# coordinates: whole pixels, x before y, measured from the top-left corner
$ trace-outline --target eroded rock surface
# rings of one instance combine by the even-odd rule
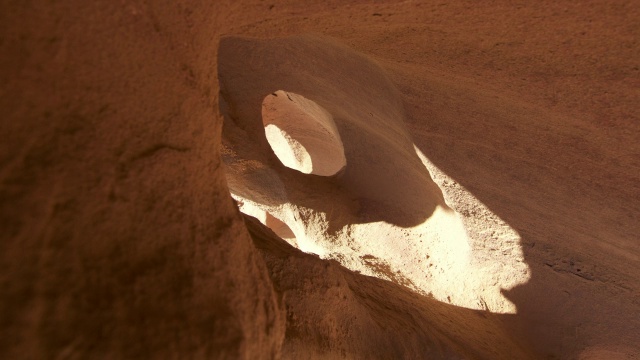
[[[625,0],[580,2],[440,1],[217,1],[79,1],[8,0],[0,6],[0,358],[7,358],[406,358],[551,359],[635,359],[640,352],[640,246],[639,95],[638,7]],[[329,178],[284,168],[269,148],[260,115],[262,99],[280,89],[309,97],[333,115],[342,138],[347,167]],[[399,255],[393,264],[379,260],[388,254],[414,256],[419,242],[407,247],[414,234],[391,238],[388,229],[410,231],[440,212],[466,234],[466,258],[457,265],[446,263],[460,248],[434,236],[424,236],[433,266],[475,271],[470,277],[478,285],[469,292],[418,294],[407,279],[428,279],[418,286],[445,285],[449,276],[458,285],[466,280],[452,271],[398,275],[397,270],[407,271]],[[229,194],[229,189],[262,219],[290,243],[279,240],[257,223],[249,223],[253,243]],[[367,248],[379,243],[378,253],[359,253],[355,242],[339,248],[328,239],[373,224],[376,230],[348,234]],[[217,71],[226,76],[243,70],[260,76],[238,83],[245,88],[218,87]],[[249,127],[225,125],[224,147],[220,142],[222,122],[218,107]],[[231,55],[217,68],[219,35],[237,35],[221,42]],[[355,153],[376,150],[384,152],[368,162],[349,161]],[[346,253],[340,264],[298,250],[324,255]],[[399,169],[392,160],[399,152],[412,166]],[[247,70],[246,64],[261,64],[262,58],[280,60]],[[309,197],[308,187],[319,190],[321,199]],[[308,234],[330,234],[330,238],[309,239]],[[363,129],[373,137],[351,136]],[[372,277],[349,270],[361,267]],[[220,155],[231,169],[225,174]],[[315,54],[300,62],[298,54]],[[320,228],[295,226],[303,222]]]
[[[219,146],[221,122],[218,118],[215,74],[216,36],[224,27],[222,15],[231,8],[222,1],[153,2],[16,1],[0,4],[1,37],[0,98],[1,128],[0,157],[0,359],[107,358],[266,358],[278,357],[284,335],[284,313],[261,256],[257,253],[231,200],[220,165]]]
[[[454,201],[452,194],[444,194],[432,178],[431,173],[446,178],[416,147],[405,125],[407,121],[401,97],[385,70],[368,57],[331,38],[304,35],[271,40],[227,37],[223,40],[219,55],[219,75],[226,105],[221,108],[226,120],[223,133],[224,161],[232,195],[242,204],[240,208],[246,214],[258,217],[266,226],[268,215],[285,223],[296,237],[289,242],[302,250],[336,260],[351,270],[393,281],[441,301],[468,308],[488,310],[497,313],[515,313],[515,306],[502,295],[502,291],[526,282],[530,276],[522,258],[518,235],[469,193],[460,188],[457,192],[465,194],[465,202]],[[261,125],[277,123],[294,137],[300,136],[307,149],[319,148],[340,136],[346,162],[344,172],[330,178],[321,178],[292,172],[276,150],[276,160],[269,150],[275,146],[268,130],[264,135]],[[473,228],[465,225],[461,216],[450,205],[462,209],[466,206],[480,208],[494,220]],[[506,240],[497,246],[500,252],[494,252],[480,246],[486,241],[479,231],[498,233]],[[267,95],[260,108],[261,94],[279,87],[293,89],[301,95],[280,91]],[[334,153],[326,150],[327,159],[337,158]],[[317,131],[306,131],[314,121]],[[328,124],[321,126],[315,119],[322,119]],[[278,145],[289,148],[284,140]]]
[[[343,145],[332,115],[316,103],[297,94],[279,90],[266,96],[262,104],[262,121],[265,128],[265,135],[270,146],[280,161],[287,167],[304,173],[325,176],[333,176],[346,166],[346,162]]]

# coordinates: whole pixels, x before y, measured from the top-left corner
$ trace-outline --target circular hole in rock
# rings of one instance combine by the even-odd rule
[[[279,90],[265,97],[262,104],[262,118],[267,140],[275,154],[284,166],[304,173],[325,176],[333,176],[347,165],[343,145],[333,118],[330,113],[316,103],[300,95]]]

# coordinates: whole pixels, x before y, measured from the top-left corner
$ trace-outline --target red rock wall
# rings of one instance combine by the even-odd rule
[[[187,354],[204,358],[271,358],[277,355],[284,335],[282,311],[262,258],[257,255],[227,190],[218,155],[221,124],[217,110],[216,50],[228,3],[196,0],[184,2],[109,1],[89,2],[9,1],[0,5],[0,109],[2,126],[0,151],[0,358],[106,357],[111,358],[181,357]]]

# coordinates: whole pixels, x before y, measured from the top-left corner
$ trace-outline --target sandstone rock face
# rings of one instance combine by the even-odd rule
[[[267,219],[277,219],[287,225],[296,237],[289,241],[301,250],[336,260],[353,271],[398,282],[418,292],[458,306],[497,313],[513,313],[516,309],[500,292],[527,281],[529,274],[518,246],[519,237],[467,192],[464,204],[483,210],[494,222],[485,222],[481,228],[465,225],[461,216],[446,203],[442,192],[431,176],[438,171],[414,144],[405,126],[406,121],[399,92],[383,69],[370,59],[333,39],[305,35],[273,40],[225,37],[219,51],[219,76],[227,106],[222,109],[226,119],[223,135],[226,170],[232,194],[241,203],[240,210],[257,218],[268,227]],[[291,172],[288,165],[283,166],[268,151],[275,146],[269,132],[262,134],[261,124],[277,124],[294,137],[299,137],[307,149],[324,149],[323,154],[329,159],[337,158],[343,148],[347,163],[343,173],[326,179]],[[468,237],[472,230],[496,233],[513,242],[498,253],[478,248],[483,236]],[[294,88],[305,96],[279,91],[266,96],[259,113],[261,95],[272,87]],[[312,103],[306,99],[316,99],[322,106]],[[284,140],[279,146],[288,147]],[[272,227],[277,234],[281,229]]]
[[[533,359],[527,349],[514,341],[501,324],[499,318],[492,316],[487,312],[480,312],[450,305],[427,296],[421,296],[400,284],[353,272],[334,261],[323,260],[314,255],[301,252],[277,237],[255,219],[248,219],[247,225],[258,248],[264,256],[277,290],[283,294],[287,313],[287,334],[282,351],[283,358],[292,359],[308,358],[327,359],[359,358],[400,359]]]
[[[255,250],[227,190],[219,159],[220,123],[216,109],[216,36],[223,27],[223,15],[230,7],[222,2],[198,1],[174,3],[62,1],[54,4],[43,1],[4,2],[0,7],[2,66],[0,70],[1,103],[0,187],[0,357],[5,359],[32,358],[275,358],[279,353],[284,333],[283,311],[262,259]]]
[[[640,353],[640,242],[640,183],[639,46],[638,9],[625,0],[596,0],[586,4],[548,1],[514,4],[509,1],[316,1],[80,1],[8,0],[0,9],[0,358],[211,358],[234,359],[310,358],[561,359],[635,359]],[[264,129],[263,102],[272,107],[278,90],[301,97],[286,114],[306,109],[304,98],[323,110],[297,112],[316,126],[331,116],[333,126]],[[269,142],[275,137],[295,154],[288,168]]]

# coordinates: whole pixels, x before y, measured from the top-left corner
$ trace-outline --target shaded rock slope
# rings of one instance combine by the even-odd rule
[[[0,209],[0,357],[5,359],[102,358],[275,358],[278,354],[284,334],[284,314],[262,259],[253,246],[227,190],[218,155],[221,122],[217,120],[216,51],[226,5],[209,1],[153,2],[16,1],[3,3],[0,10],[2,67],[0,71],[2,121]]]

